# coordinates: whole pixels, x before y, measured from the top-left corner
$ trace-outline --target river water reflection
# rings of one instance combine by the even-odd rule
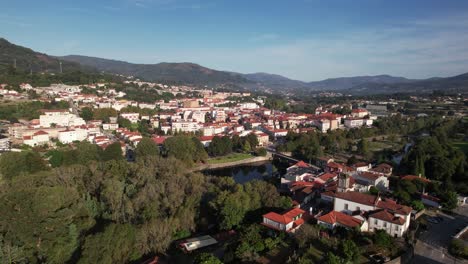
[[[207,175],[220,176],[229,176],[233,177],[236,183],[244,184],[249,181],[256,179],[262,180],[263,179],[272,177],[276,170],[276,169],[271,162],[264,162],[260,163],[256,163],[243,165],[232,167],[216,169],[208,170],[202,172]]]

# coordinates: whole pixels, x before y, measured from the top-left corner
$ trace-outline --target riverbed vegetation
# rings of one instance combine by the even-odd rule
[[[208,159],[207,162],[209,164],[216,164],[232,162],[248,159],[253,157],[251,154],[247,153],[232,153],[225,156],[217,157]]]

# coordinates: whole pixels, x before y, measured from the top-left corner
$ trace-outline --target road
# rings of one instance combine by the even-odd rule
[[[447,248],[454,235],[468,224],[468,205],[459,207],[455,211],[454,216],[441,213],[438,214],[445,220],[438,224],[430,224],[429,229],[420,235],[415,247],[415,256],[413,259],[412,263],[420,264],[455,263],[468,263],[468,261],[452,258],[447,252]]]

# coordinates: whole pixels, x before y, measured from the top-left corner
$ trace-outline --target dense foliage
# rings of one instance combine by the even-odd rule
[[[16,123],[19,119],[25,119],[30,120],[39,118],[42,109],[66,109],[69,107],[68,102],[60,102],[46,103],[39,101],[29,101],[31,102],[4,104],[2,103],[0,106],[0,119],[4,120],[8,120]]]

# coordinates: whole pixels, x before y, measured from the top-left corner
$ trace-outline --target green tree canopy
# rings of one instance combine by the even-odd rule
[[[158,146],[157,145],[151,138],[143,137],[141,141],[140,141],[135,149],[135,154],[137,159],[144,158],[142,157],[149,156],[156,156],[160,154],[160,151]]]

